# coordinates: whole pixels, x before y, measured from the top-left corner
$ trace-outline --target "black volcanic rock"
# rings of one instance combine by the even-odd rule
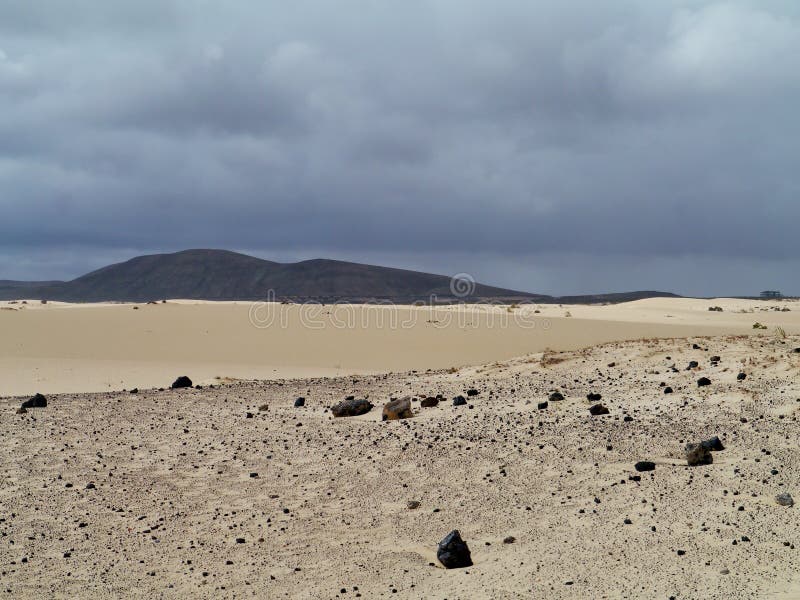
[[[304,407],[305,405],[305,398],[303,397],[298,397],[294,402],[294,407]]]
[[[548,400],[552,402],[563,401],[564,399],[564,395],[560,392],[556,391],[554,392],[553,392],[549,395]]]
[[[702,441],[698,444],[690,443],[686,445],[686,450],[689,451],[696,446],[701,446],[709,451],[721,451],[725,450],[725,447],[717,435],[713,437]]]
[[[193,384],[190,378],[186,376],[180,376],[171,384],[171,389],[190,388]]]
[[[444,567],[449,569],[469,567],[473,565],[469,548],[466,542],[462,539],[458,530],[453,530],[438,544],[437,557]]]
[[[32,397],[22,403],[20,408],[26,409],[31,408],[42,408],[47,407],[47,401],[46,397],[39,393],[37,393]]]
[[[638,461],[634,466],[635,470],[639,472],[644,472],[656,470],[655,469],[656,466],[654,462],[650,461]]]
[[[711,385],[711,380],[706,377],[701,377],[697,382],[698,387],[702,387]]]
[[[335,405],[330,409],[335,417],[346,417],[359,416],[368,412],[374,407],[367,399],[347,399]]]
[[[453,398],[453,406],[457,406],[466,405],[467,403],[466,398],[463,397],[465,396],[460,395]]]
[[[701,442],[701,445],[712,451],[722,451],[726,449],[717,435],[713,437],[708,439]]]
[[[688,466],[695,466],[713,464],[713,457],[709,449],[708,449],[701,444],[687,444],[686,457]]]
[[[597,404],[590,407],[589,411],[592,416],[597,416],[606,415],[610,413],[609,409],[602,404]]]

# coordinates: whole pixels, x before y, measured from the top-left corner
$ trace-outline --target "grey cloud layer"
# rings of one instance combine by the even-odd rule
[[[581,291],[581,264],[592,265],[584,284],[595,288],[599,269],[616,282],[621,272],[642,273],[630,264],[679,264],[686,256],[723,265],[763,263],[780,275],[780,266],[795,258],[800,188],[800,9],[796,2],[734,1],[480,2],[476,0],[441,1],[237,2],[234,7],[208,1],[52,2],[11,0],[0,6],[0,129],[0,279],[22,254],[41,256],[41,276],[52,277],[48,255],[70,250],[70,265],[95,265],[98,255],[203,246],[246,249],[266,255],[304,256],[309,252],[354,258],[459,255],[482,265],[482,280],[532,289],[546,279],[556,292]],[[554,256],[573,256],[564,289],[529,266],[530,286],[508,271],[515,258]],[[713,294],[699,273],[682,282],[679,268],[664,268],[664,288]],[[435,268],[441,261],[429,258],[413,266]],[[647,278],[632,275],[631,288]],[[734,283],[727,274],[716,286]]]

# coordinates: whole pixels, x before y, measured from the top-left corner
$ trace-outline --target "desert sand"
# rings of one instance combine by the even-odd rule
[[[800,508],[778,505],[776,495],[787,491],[800,501],[800,457],[797,415],[800,403],[800,306],[791,302],[650,300],[615,306],[492,308],[498,315],[525,310],[537,325],[490,326],[485,309],[467,309],[472,328],[446,322],[449,308],[426,313],[406,330],[371,327],[306,329],[297,317],[283,330],[252,327],[248,305],[167,304],[139,306],[36,306],[0,313],[2,377],[6,397],[0,398],[0,536],[0,584],[9,597],[256,598],[800,598]],[[436,543],[457,528],[471,548],[474,567],[446,570],[436,561]],[[713,464],[687,467],[684,445],[719,435],[726,449],[712,453]],[[333,418],[329,407],[350,395],[369,399],[376,407],[361,417]],[[384,402],[411,395],[414,418],[381,423]],[[20,396],[45,387],[65,393],[48,394],[48,406],[17,414]],[[205,383],[202,389],[158,390],[183,373]],[[138,385],[139,392],[85,391],[99,384],[113,390]],[[420,408],[421,398],[442,395],[437,407]],[[269,368],[281,374],[268,381],[235,381],[237,377],[270,377]],[[636,461],[654,461],[655,471],[636,472]],[[600,402],[610,414],[593,417],[587,409]],[[28,388],[26,364],[42,378]],[[112,380],[98,378],[103,369],[117,369]],[[455,407],[451,399],[461,394],[468,403]],[[547,401],[556,390],[564,400]]]
[[[93,392],[164,386],[173,380],[176,372],[187,372],[196,383],[250,379],[313,377],[420,370],[478,365],[543,351],[576,349],[607,342],[644,338],[754,333],[752,326],[757,320],[770,328],[759,333],[769,335],[779,325],[788,333],[800,333],[800,301],[766,302],[739,300],[652,299],[616,305],[598,306],[523,305],[519,307],[467,305],[435,308],[402,306],[338,305],[333,306],[171,301],[165,304],[124,304],[0,303],[0,395],[70,392]],[[708,312],[708,306],[721,306],[725,312]]]

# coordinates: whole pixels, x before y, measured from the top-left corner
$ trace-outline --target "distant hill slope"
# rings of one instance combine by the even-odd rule
[[[353,301],[390,300],[397,302],[428,301],[434,296],[441,301],[457,300],[451,289],[451,277],[414,271],[331,260],[318,259],[292,263],[278,263],[230,251],[201,249],[143,256],[96,270],[71,281],[29,282],[0,280],[0,300],[25,298],[57,300],[72,302],[133,301],[139,302],[164,299],[233,300],[265,300],[271,290],[277,300]],[[475,284],[471,294],[462,299],[471,300],[533,301],[543,303],[584,303],[621,302],[650,297],[676,295],[662,292],[637,292],[584,296],[555,297]]]
[[[116,301],[147,301],[168,298],[215,300],[246,300],[265,299],[271,289],[277,299],[306,299],[363,301],[371,299],[410,300],[426,300],[434,295],[442,299],[453,298],[450,277],[399,269],[320,259],[284,264],[223,250],[187,250],[175,253],[143,256],[105,267],[68,282],[40,283],[8,282],[0,283],[0,299],[28,297],[77,302]],[[477,284],[470,298],[539,298],[532,294]]]
[[[669,292],[653,291],[634,291],[630,292],[570,296],[561,296],[553,299],[559,303],[568,304],[620,303],[623,302],[629,302],[649,298],[677,298],[682,296]]]

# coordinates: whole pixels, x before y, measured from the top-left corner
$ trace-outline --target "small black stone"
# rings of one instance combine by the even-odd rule
[[[608,408],[601,404],[597,404],[590,407],[589,411],[591,415],[596,416],[606,415],[610,412]]]

